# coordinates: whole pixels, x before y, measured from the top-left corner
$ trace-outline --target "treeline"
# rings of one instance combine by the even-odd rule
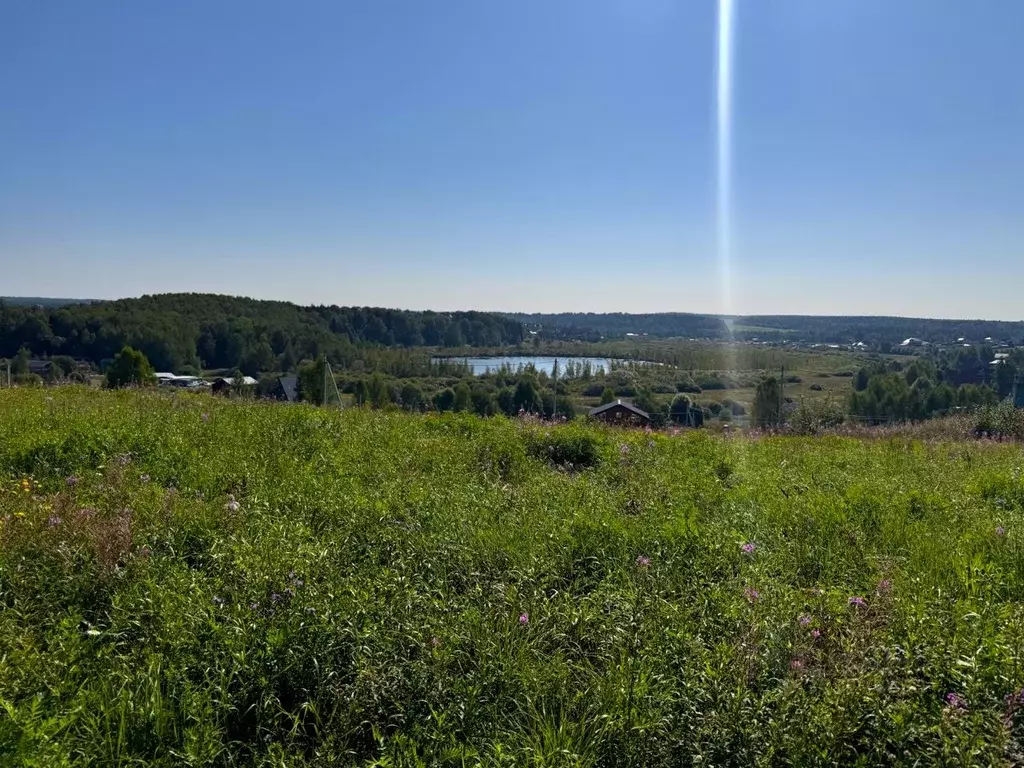
[[[1012,394],[1020,367],[1024,367],[1024,352],[1017,352],[992,366],[985,361],[994,353],[984,348],[963,348],[952,354],[943,354],[936,357],[917,356],[908,365],[896,360],[876,361],[855,373],[848,407],[851,415],[869,423],[882,423],[923,420],[958,409],[992,405]]]
[[[604,338],[618,338],[633,334],[654,337],[726,338],[728,330],[724,319],[719,316],[682,313],[629,314],[623,313],[572,313],[532,314],[514,313],[507,315],[532,330],[536,330],[542,338],[590,341],[598,341]]]
[[[0,300],[0,357],[14,357],[23,347],[36,357],[62,355],[102,364],[127,345],[143,352],[156,370],[179,372],[208,368],[240,369],[250,375],[271,370],[292,371],[300,360],[325,356],[342,362],[356,359],[366,347],[459,347],[465,345],[498,347],[522,342],[524,332],[521,323],[500,315],[477,312],[420,312],[364,307],[312,306],[209,294],[166,294],[57,307],[15,306]]]
[[[884,347],[912,337],[936,343],[951,343],[962,337],[979,344],[987,337],[1006,343],[1024,344],[1024,322],[973,320],[950,320],[892,317],[824,317],[787,315],[775,316],[763,315],[734,317],[727,323],[723,316],[683,313],[626,314],[622,313],[556,313],[552,314],[515,314],[507,315],[545,339],[592,341],[615,338],[626,338],[628,334],[658,338],[668,337],[748,340],[755,338],[771,341],[798,340],[817,343],[854,343],[859,341],[874,346]]]

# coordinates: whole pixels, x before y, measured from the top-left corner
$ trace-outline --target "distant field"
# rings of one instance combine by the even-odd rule
[[[886,439],[720,439],[698,431],[674,437],[462,415],[426,416],[67,388],[0,391],[0,760],[7,765],[578,765],[1012,765],[1024,759],[1024,486],[1019,445]]]

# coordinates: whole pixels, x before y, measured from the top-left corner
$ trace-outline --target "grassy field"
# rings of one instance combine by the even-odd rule
[[[0,765],[352,765],[357,766],[1014,765],[1024,761],[1024,457],[1017,444],[838,438],[722,439],[701,432],[662,435],[455,415],[423,416],[67,388],[0,391]]]

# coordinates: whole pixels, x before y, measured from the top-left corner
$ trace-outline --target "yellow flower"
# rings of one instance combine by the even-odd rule
[[[14,517],[19,519],[25,517],[25,512],[20,510],[14,513]]]

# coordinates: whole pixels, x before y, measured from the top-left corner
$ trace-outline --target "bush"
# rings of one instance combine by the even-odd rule
[[[528,456],[568,469],[580,469],[597,466],[600,462],[600,443],[594,435],[580,427],[558,427],[540,431],[529,432],[526,440]]]
[[[698,394],[702,393],[702,388],[694,383],[681,383],[676,385],[678,392],[689,394]]]
[[[722,401],[723,406],[729,409],[733,415],[741,416],[746,414],[746,409],[743,404],[728,398]]]
[[[823,389],[822,385],[815,383],[810,385],[809,385],[808,389],[812,391],[823,391]]]

